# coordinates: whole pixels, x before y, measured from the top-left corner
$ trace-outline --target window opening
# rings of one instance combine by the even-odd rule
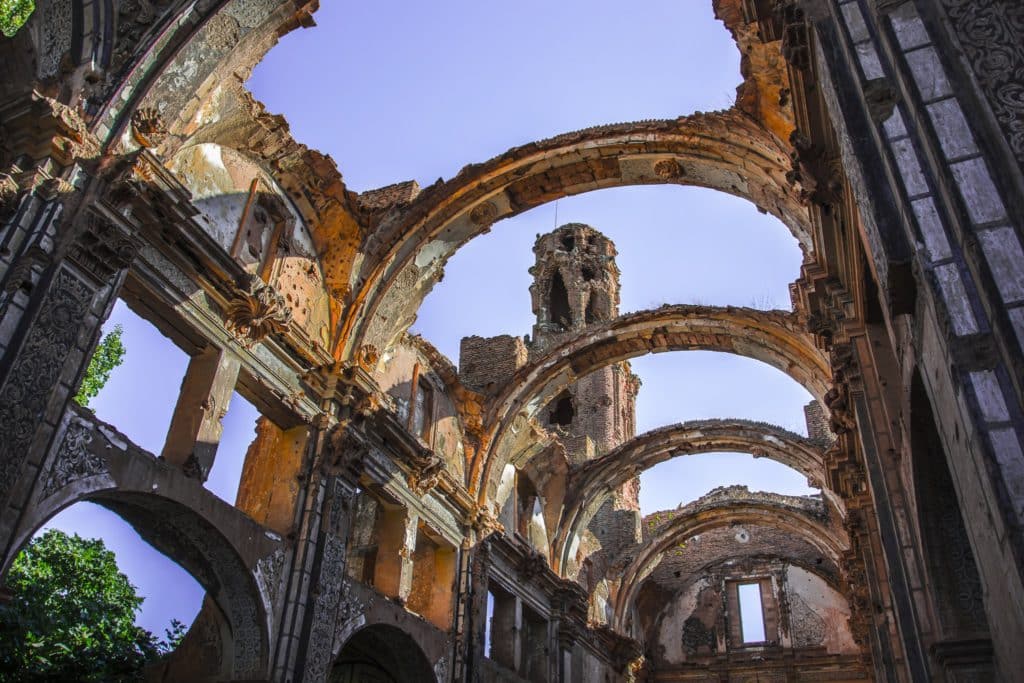
[[[589,325],[598,322],[598,317],[596,303],[596,297],[592,295],[589,299],[585,313],[585,323]]]
[[[765,642],[766,638],[760,582],[739,584],[738,589],[740,616],[742,631],[742,640],[744,644]]]
[[[493,626],[492,621],[494,616],[495,602],[495,595],[488,589],[487,596],[484,641],[484,650],[486,658],[493,659],[492,644],[492,632]]]
[[[416,385],[412,419],[412,431],[424,440],[429,441],[432,424],[433,408],[433,389],[421,377]]]
[[[575,237],[572,235],[564,235],[561,240],[562,244],[564,250],[570,252],[574,250],[575,246]]]
[[[572,320],[567,289],[560,273],[556,272],[553,277],[550,292],[549,303],[550,321],[555,324],[560,326],[564,329],[568,329],[571,325]]]
[[[575,410],[573,404],[571,395],[566,392],[562,392],[555,400],[549,416],[549,424],[566,427],[571,425],[575,415]]]

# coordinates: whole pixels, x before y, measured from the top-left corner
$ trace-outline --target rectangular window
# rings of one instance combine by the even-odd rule
[[[494,659],[494,655],[492,651],[492,634],[495,603],[495,596],[489,589],[487,596],[484,641],[484,648],[485,656],[490,659]]]
[[[760,583],[739,583],[738,590],[742,636],[743,643],[760,643],[766,640],[763,609],[761,597],[761,588]]]
[[[433,415],[433,393],[431,387],[420,377],[415,388],[415,395],[412,410],[411,431],[424,440],[429,442]]]

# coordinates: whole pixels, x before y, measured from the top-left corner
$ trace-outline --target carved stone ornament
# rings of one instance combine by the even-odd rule
[[[66,486],[81,479],[109,472],[105,460],[90,448],[94,436],[90,425],[72,420],[67,427],[57,455],[52,465],[50,473],[43,488],[43,498],[47,498]]]
[[[838,202],[841,185],[837,167],[819,145],[813,143],[805,134],[795,129],[789,138],[793,149],[790,155],[791,169],[786,175],[787,181],[796,189],[799,200],[804,205],[814,204],[823,207],[830,207]]]
[[[88,213],[84,228],[69,250],[69,258],[103,283],[110,282],[122,270],[130,265],[141,246],[140,240],[121,227],[96,214]]]
[[[654,171],[657,176],[665,180],[670,180],[677,179],[685,175],[685,171],[676,159],[662,159],[655,163],[654,167]]]
[[[442,458],[432,451],[425,450],[416,454],[410,459],[411,470],[408,476],[407,482],[410,488],[419,495],[423,495],[436,486],[446,464]]]
[[[474,207],[470,213],[470,219],[473,224],[481,227],[491,225],[496,219],[498,215],[498,210],[495,204],[489,201],[486,201]]]
[[[803,9],[791,0],[780,0],[776,7],[782,26],[782,42],[781,51],[783,56],[790,65],[799,70],[806,71],[810,66],[810,57],[808,27]]]
[[[371,344],[360,346],[356,353],[355,360],[360,367],[367,372],[373,373],[380,358],[379,350]]]
[[[347,477],[355,482],[361,475],[367,454],[367,450],[365,444],[353,435],[350,430],[343,425],[338,425],[330,433],[322,462],[323,471],[328,474],[341,477]]]
[[[134,111],[131,118],[131,127],[132,135],[136,142],[143,147],[148,148],[158,147],[166,139],[168,132],[165,124],[157,109],[150,107],[144,107]]]
[[[5,382],[0,390],[0,498],[6,496],[22,473],[22,468],[38,423],[42,418],[51,392],[56,384],[79,335],[95,290],[68,269],[62,268],[57,274],[37,316],[36,323],[29,331],[20,351],[15,357]]]
[[[494,533],[504,532],[504,527],[490,511],[484,505],[476,505],[469,513],[467,521],[469,525],[476,533],[479,542]]]
[[[525,555],[519,565],[519,570],[520,574],[525,581],[529,581],[538,576],[542,575],[548,568],[548,564],[547,560],[542,554],[531,548],[529,552]]]
[[[261,590],[264,594],[268,604],[275,604],[280,590],[285,557],[284,549],[277,549],[271,554],[259,559],[256,566],[255,575]]]
[[[974,73],[981,91],[1018,163],[1024,165],[1024,93],[1021,86],[1021,75],[1024,71],[1024,3],[1002,0],[941,0],[966,60]]]
[[[292,318],[292,312],[284,298],[272,287],[253,275],[246,275],[241,278],[227,307],[226,316],[226,327],[247,345],[255,344],[271,334],[282,334],[287,331]]]

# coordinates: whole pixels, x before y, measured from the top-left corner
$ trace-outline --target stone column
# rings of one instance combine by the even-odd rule
[[[17,290],[8,299],[0,317],[4,346],[0,367],[0,537],[3,541],[3,555],[6,560],[18,549],[10,547],[12,533],[34,488],[43,480],[43,460],[68,401],[73,397],[99,336],[101,323],[108,315],[137,246],[127,227],[106,216],[84,211],[72,219],[72,229],[77,235],[68,247],[68,257],[51,263],[48,255],[26,254],[8,270],[7,286]],[[51,224],[37,235],[41,244],[50,240]]]
[[[192,358],[185,375],[162,453],[164,459],[184,470],[185,474],[205,482],[212,468],[223,429],[222,420],[227,411],[236,384],[240,366],[239,360],[231,353],[211,345]]]

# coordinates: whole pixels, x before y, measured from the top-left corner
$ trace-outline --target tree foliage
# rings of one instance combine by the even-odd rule
[[[164,641],[134,624],[136,612],[143,601],[127,578],[119,572],[114,555],[100,539],[85,539],[56,530],[50,530],[35,539],[16,557],[8,574],[6,585],[12,596],[7,605],[0,605],[0,681],[15,683],[34,681],[81,681],[87,683],[103,681],[138,681],[145,665],[171,652],[185,634],[184,625],[174,619]]]
[[[12,37],[26,22],[34,10],[35,6],[34,0],[0,0],[0,30],[6,37]]]
[[[88,406],[90,400],[95,397],[107,382],[113,369],[122,364],[126,352],[121,339],[123,330],[121,325],[117,325],[101,339],[89,363],[79,390],[74,399],[80,406]]]

